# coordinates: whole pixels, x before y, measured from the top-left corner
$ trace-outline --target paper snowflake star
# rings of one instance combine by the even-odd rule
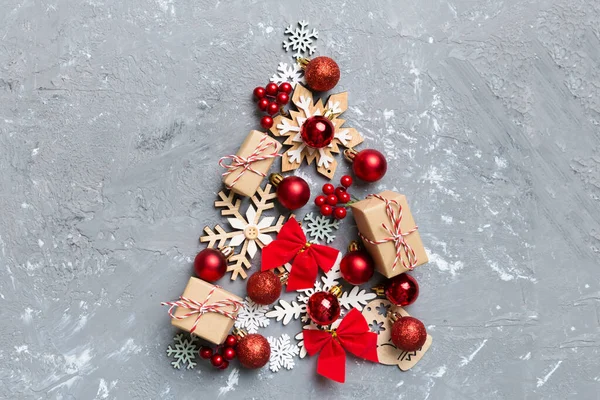
[[[279,338],[269,337],[267,339],[271,347],[271,354],[269,362],[271,372],[278,372],[282,367],[290,371],[295,365],[294,359],[299,353],[300,349],[296,344],[292,344],[289,335],[283,333]]]
[[[194,360],[198,351],[196,343],[198,339],[187,334],[185,340],[183,332],[175,336],[173,346],[169,345],[167,349],[167,355],[175,359],[170,363],[175,369],[180,369],[182,365],[187,365],[187,369],[191,369],[195,367],[197,363]]]
[[[363,137],[353,128],[343,127],[345,120],[339,117],[348,108],[347,92],[331,95],[324,106],[321,98],[315,103],[311,92],[302,85],[296,85],[292,98],[293,103],[299,111],[290,111],[290,118],[280,115],[275,118],[273,126],[270,130],[275,136],[287,137],[283,144],[290,146],[282,155],[282,172],[298,169],[304,159],[309,164],[316,160],[317,171],[330,179],[334,176],[337,165],[332,153],[340,153],[340,147],[353,147],[363,142]],[[307,119],[313,116],[324,115],[327,110],[333,114],[332,122],[335,128],[334,138],[328,146],[318,149],[307,146],[302,139],[301,132],[302,126]]]
[[[318,32],[313,27],[312,31],[306,28],[308,26],[308,22],[304,21],[299,21],[297,27],[290,25],[286,28],[285,33],[286,35],[290,35],[283,43],[283,47],[286,51],[293,50],[294,52],[293,57],[296,58],[311,55],[317,50],[313,44],[313,39],[318,39]]]
[[[278,72],[271,77],[270,81],[275,83],[279,85],[284,82],[289,82],[294,88],[298,83],[305,84],[304,76],[304,72],[302,68],[296,63],[289,65],[286,63],[280,62],[277,68]]]
[[[249,333],[257,333],[259,327],[267,327],[270,323],[270,319],[265,316],[266,312],[270,309],[268,305],[261,305],[257,304],[250,299],[246,297],[244,307],[240,311],[235,322],[235,327],[244,329]]]
[[[330,244],[335,238],[333,232],[334,229],[339,229],[339,221],[324,216],[320,216],[314,217],[312,212],[306,215],[304,219],[307,223],[304,229],[308,235],[314,240],[319,241],[325,241]]]

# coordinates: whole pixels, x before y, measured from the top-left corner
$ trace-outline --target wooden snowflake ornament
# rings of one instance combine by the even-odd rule
[[[340,153],[340,146],[348,148],[353,147],[363,142],[363,137],[353,128],[343,127],[345,120],[339,117],[348,108],[347,92],[331,95],[324,106],[320,98],[315,104],[312,92],[300,84],[297,84],[293,94],[292,101],[299,111],[290,111],[290,117],[276,116],[273,126],[270,130],[274,135],[287,138],[283,144],[291,146],[284,153],[282,159],[282,172],[298,169],[304,159],[310,165],[316,160],[317,171],[330,179],[334,176],[337,166],[337,161],[333,158],[333,153]],[[334,137],[330,144],[325,147],[317,149],[309,146],[303,141],[301,134],[302,125],[309,117],[325,115],[327,110],[333,115],[332,123],[335,129]]]

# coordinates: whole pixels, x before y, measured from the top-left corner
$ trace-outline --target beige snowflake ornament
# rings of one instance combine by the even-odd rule
[[[310,165],[316,160],[317,171],[330,179],[334,176],[337,166],[337,161],[333,158],[333,153],[340,153],[340,146],[348,148],[356,146],[363,141],[363,137],[353,128],[344,127],[345,120],[339,117],[348,108],[347,92],[331,95],[324,106],[320,98],[315,104],[312,92],[298,83],[293,93],[292,100],[298,111],[290,111],[290,116],[276,116],[271,132],[276,136],[287,137],[283,144],[291,146],[285,152],[282,157],[282,172],[298,169],[304,159]],[[326,111],[333,115],[332,122],[335,128],[334,137],[330,144],[322,148],[314,148],[307,145],[302,139],[301,128],[305,121],[311,117],[325,115]]]

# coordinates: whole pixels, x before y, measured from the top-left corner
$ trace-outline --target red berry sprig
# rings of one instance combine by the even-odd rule
[[[279,112],[290,101],[290,95],[293,90],[292,84],[284,82],[278,86],[278,85],[272,82],[264,87],[256,87],[253,92],[255,100],[260,111],[266,112],[268,115],[262,116],[260,123],[262,127],[266,130],[270,129],[273,125],[273,116]]]
[[[333,215],[335,219],[344,219],[347,215],[346,207],[351,203],[352,197],[346,190],[352,185],[352,177],[348,175],[344,175],[339,181],[342,186],[335,188],[333,184],[329,183],[324,184],[322,188],[323,195],[317,196],[314,201],[315,205],[319,207],[320,211],[323,216],[329,216]]]
[[[229,365],[229,361],[233,360],[236,356],[236,352],[235,348],[237,344],[237,338],[232,335],[228,335],[223,345],[217,347],[214,351],[211,347],[206,346],[202,346],[199,351],[200,357],[204,359],[209,359],[211,364],[216,368],[222,370],[227,369]]]

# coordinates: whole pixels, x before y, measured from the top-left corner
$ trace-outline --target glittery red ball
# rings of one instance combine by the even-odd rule
[[[223,277],[227,268],[227,260],[220,251],[210,248],[206,248],[197,254],[194,261],[194,267],[196,275],[201,279],[210,282],[216,281]]]
[[[310,198],[310,189],[306,181],[300,177],[292,176],[288,176],[281,181],[277,186],[277,197],[280,203],[289,210],[294,210],[302,207],[307,203]]]
[[[323,56],[312,59],[307,65],[305,71],[305,79],[308,86],[316,91],[327,91],[332,89],[338,82],[340,78],[340,71],[339,67],[335,61],[328,57]]]
[[[344,279],[351,284],[356,285],[360,285],[368,281],[374,275],[374,263],[371,257],[368,253],[359,250],[350,252],[343,257],[340,264],[340,271]]]
[[[237,354],[237,358],[242,366],[252,369],[260,368],[264,366],[269,360],[271,352],[270,344],[265,337],[259,334],[250,334],[240,339],[236,348]]]
[[[367,182],[374,182],[380,180],[385,174],[387,170],[387,162],[383,154],[376,150],[370,149],[366,149],[359,152],[354,158],[352,166],[354,172],[357,177]]]
[[[427,333],[424,324],[419,320],[413,317],[408,316],[399,318],[392,326],[391,339],[395,346],[407,352],[415,351],[421,348],[427,339]]]
[[[330,325],[339,318],[341,310],[338,299],[334,294],[327,292],[319,291],[310,296],[307,305],[307,312],[312,321],[319,325]]]
[[[281,293],[282,287],[280,278],[271,271],[259,271],[250,276],[247,282],[247,294],[249,298],[257,304],[266,305],[274,303],[279,297]]]
[[[411,276],[406,273],[402,274],[392,278],[385,284],[385,294],[388,300],[394,304],[402,307],[407,306],[415,302],[419,294],[419,286],[416,280]]]
[[[301,131],[301,136],[304,143],[313,148],[322,148],[328,146],[333,140],[335,133],[335,128],[331,120],[323,116],[314,116],[309,118],[302,124]]]

